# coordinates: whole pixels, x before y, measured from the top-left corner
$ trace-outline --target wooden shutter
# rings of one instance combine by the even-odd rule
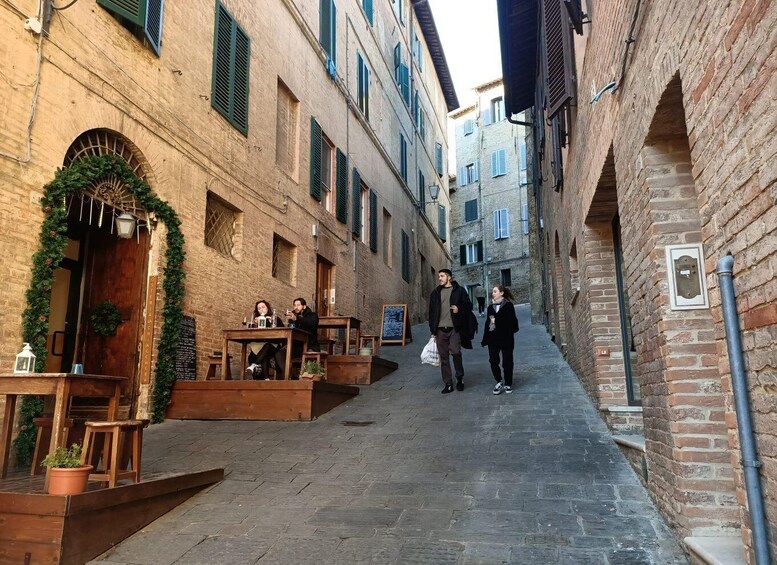
[[[371,26],[375,25],[374,24],[373,0],[363,0],[363,7],[368,20]]]
[[[242,133],[247,134],[248,122],[249,75],[250,63],[250,40],[243,30],[239,26],[235,25],[235,32],[234,37],[235,43],[233,61],[233,99],[232,116],[235,124]]]
[[[560,116],[557,115],[552,118],[551,126],[552,130],[551,134],[552,138],[552,169],[554,176],[554,189],[558,192],[562,190],[563,186],[563,173],[561,129],[560,122]]]
[[[478,203],[476,199],[465,201],[465,222],[470,222],[476,220],[478,217]]]
[[[334,16],[332,12],[333,4],[332,0],[320,0],[320,31],[319,40],[322,47],[329,57],[330,59],[334,60],[332,49],[333,40],[332,31],[333,27],[332,22]]]
[[[446,209],[444,205],[439,205],[438,210],[438,233],[440,238],[443,242],[447,241],[447,224]]]
[[[422,172],[419,170],[418,179],[418,199],[422,206],[422,210],[425,214],[425,206],[424,208],[425,201],[426,189],[425,182],[425,178]]]
[[[503,175],[507,174],[507,151],[504,149],[497,151],[498,158],[499,174]]]
[[[483,260],[483,245],[482,241],[478,241],[476,244],[477,256],[477,262],[482,262]]]
[[[436,143],[435,150],[436,170],[439,176],[443,174],[443,155],[442,146],[440,143]]]
[[[468,183],[467,167],[465,165],[464,167],[460,167],[459,174],[458,185],[462,187],[467,185]]]
[[[352,183],[352,234],[356,236],[357,238],[361,236],[361,179],[358,171],[354,166],[352,176],[353,176]]]
[[[542,0],[542,17],[544,24],[544,42],[548,104],[548,113],[550,117],[554,116],[561,108],[565,106],[574,95],[574,63],[572,38],[570,22],[561,0]]]
[[[322,128],[316,121],[315,117],[311,117],[311,148],[310,171],[310,187],[309,191],[311,196],[320,202],[321,201],[322,149]]]
[[[483,110],[483,119],[484,125],[490,125],[492,122],[492,115],[490,107]]]
[[[223,115],[228,118],[230,114],[231,80],[230,64],[231,60],[233,18],[219,2],[216,11],[216,18],[214,38],[214,55],[211,104]]]
[[[473,163],[473,176],[472,181],[476,183],[479,179],[479,165],[477,161]]]
[[[147,0],[145,21],[144,24],[144,32],[154,52],[159,55],[161,51],[162,30],[164,6],[164,0]]]
[[[400,133],[400,172],[401,176],[405,183],[407,183],[408,160],[407,159],[407,143],[403,134]]]
[[[493,230],[493,239],[496,240],[500,239],[501,230],[500,215],[500,210],[495,210],[492,212]]]
[[[398,42],[394,48],[393,57],[394,61],[394,72],[395,82],[399,85],[401,85],[400,65],[401,65],[401,44]]]
[[[467,264],[466,257],[466,245],[460,245],[460,265],[464,266],[465,265]]]
[[[510,234],[509,225],[509,210],[506,208],[500,210],[500,238],[509,238]]]
[[[361,111],[365,113],[364,99],[365,95],[364,88],[364,66],[363,59],[360,53],[357,52],[357,103]]]
[[[117,15],[122,17],[131,22],[139,26],[145,26],[146,14],[146,0],[98,0],[98,4]]]
[[[377,194],[372,190],[369,191],[369,234],[370,240],[369,245],[372,252],[377,253],[378,245],[378,229],[377,206]]]
[[[348,210],[347,209],[347,159],[345,154],[339,149],[337,149],[336,158],[336,218],[343,224],[347,223]]]
[[[497,151],[495,151],[490,154],[491,160],[491,176],[494,177],[498,176],[499,172],[498,171],[498,158]]]
[[[400,63],[400,83],[402,95],[406,105],[410,105],[411,100],[410,85],[409,73],[409,69],[406,64]]]

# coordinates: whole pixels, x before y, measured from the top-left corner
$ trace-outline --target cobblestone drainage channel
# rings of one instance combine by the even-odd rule
[[[375,421],[364,421],[349,420],[341,422],[343,423],[341,424],[345,426],[356,427],[361,427],[368,426],[375,423],[373,422]]]

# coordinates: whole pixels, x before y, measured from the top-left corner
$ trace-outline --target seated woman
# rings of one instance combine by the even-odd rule
[[[270,361],[277,351],[277,347],[270,343],[262,342],[249,343],[248,366],[246,369],[247,373],[251,375],[254,380],[259,380],[269,378],[268,372]],[[256,302],[252,318],[252,323],[254,327],[283,327],[284,324],[280,317],[274,315],[274,311],[269,302],[265,300],[260,300]]]

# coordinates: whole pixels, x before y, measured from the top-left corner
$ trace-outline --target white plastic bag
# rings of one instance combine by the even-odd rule
[[[424,348],[421,355],[421,360],[422,364],[429,364],[433,366],[440,366],[440,360],[435,338],[436,337],[432,336],[427,344]]]

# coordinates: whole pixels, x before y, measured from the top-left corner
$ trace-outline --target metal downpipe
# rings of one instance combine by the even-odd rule
[[[724,323],[734,399],[744,474],[747,499],[751,523],[756,565],[766,565],[771,564],[760,477],[758,469],[761,465],[757,455],[750,411],[749,396],[746,377],[733,280],[733,271],[734,257],[729,254],[718,260],[717,271],[720,288]]]

